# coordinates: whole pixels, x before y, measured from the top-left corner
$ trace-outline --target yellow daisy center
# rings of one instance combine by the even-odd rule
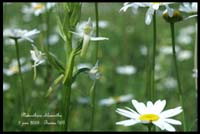
[[[35,11],[36,10],[44,8],[44,4],[38,4],[34,6]]]
[[[154,114],[144,114],[142,115],[138,118],[142,121],[148,121],[152,122],[153,121],[157,121],[159,118],[159,116]]]

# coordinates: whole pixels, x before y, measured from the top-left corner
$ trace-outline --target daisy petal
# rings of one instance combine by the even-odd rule
[[[162,100],[159,100],[155,102],[154,107],[154,112],[157,114],[159,114],[164,108],[166,104],[166,100],[160,101]]]
[[[139,120],[135,120],[131,119],[130,120],[126,120],[118,122],[115,123],[118,125],[130,126],[135,124],[139,122]]]
[[[175,128],[171,125],[165,122],[163,122],[163,124],[164,128],[168,131],[172,131],[171,132],[175,131]]]
[[[146,13],[145,20],[145,24],[149,25],[151,22],[154,11],[155,10],[151,7],[149,8],[148,9]]]
[[[180,107],[176,107],[178,108],[171,109],[164,111],[161,113],[160,114],[161,117],[164,118],[172,117],[177,115],[182,112],[182,108]]]
[[[172,119],[162,119],[166,122],[174,125],[181,125],[182,123],[180,121]]]
[[[118,113],[124,116],[129,118],[133,118],[137,119],[138,117],[138,115],[129,111],[123,109],[119,109],[119,108],[115,111]]]
[[[137,102],[136,100],[132,100],[132,103],[135,108],[139,114],[143,114],[146,113],[146,109],[147,109],[145,105],[142,103]]]
[[[151,122],[162,130],[164,130],[165,129],[163,125],[163,121],[157,120],[159,121]]]

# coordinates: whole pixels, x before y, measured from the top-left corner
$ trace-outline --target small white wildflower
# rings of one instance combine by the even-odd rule
[[[93,67],[88,71],[89,77],[93,80],[99,79],[100,78],[99,67],[99,62],[97,61],[94,67]]]
[[[85,24],[83,28],[83,32],[82,33],[70,32],[72,33],[82,38],[83,38],[83,43],[81,51],[81,56],[84,56],[86,54],[88,46],[90,41],[97,41],[104,40],[108,40],[108,38],[104,37],[94,37],[92,36],[93,26],[90,18],[89,18],[87,23]]]
[[[44,57],[45,54],[40,51],[32,44],[33,50],[30,50],[31,56],[34,61],[34,63],[33,67],[35,67],[45,62],[45,55]]]

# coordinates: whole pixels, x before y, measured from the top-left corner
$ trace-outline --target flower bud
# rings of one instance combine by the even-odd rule
[[[171,23],[175,23],[180,21],[184,19],[183,18],[180,12],[181,11],[175,10],[174,9],[173,16],[171,17],[169,16],[167,11],[166,9],[163,13],[163,17],[167,22]]]

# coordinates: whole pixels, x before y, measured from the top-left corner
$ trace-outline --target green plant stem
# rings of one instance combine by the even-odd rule
[[[69,114],[70,110],[70,102],[71,90],[72,78],[73,72],[74,62],[75,56],[73,52],[74,51],[72,51],[69,56],[68,59],[68,63],[66,64],[66,68],[64,80],[64,109],[63,113],[65,121],[65,125],[64,130],[68,131]]]
[[[91,108],[92,112],[91,117],[91,123],[90,130],[93,130],[94,126],[94,122],[95,108],[95,100],[96,92],[95,94],[96,90],[95,91],[96,83],[96,79],[93,83],[93,84],[90,91],[91,97]]]
[[[155,93],[155,84],[154,86],[155,82],[155,77],[154,79],[155,73],[155,60],[156,46],[157,35],[156,22],[156,12],[155,10],[153,17],[153,47],[152,62],[152,66],[151,73],[152,71],[151,80],[151,100],[154,101]]]
[[[180,80],[178,67],[176,55],[175,44],[175,34],[174,34],[175,32],[174,23],[170,23],[171,31],[172,44],[173,56],[174,63],[175,67],[175,71],[177,79],[178,87],[178,91],[179,99],[183,109],[182,119],[183,123],[183,127],[184,131],[186,131],[186,127],[185,116],[183,98],[181,84]]]
[[[95,111],[96,109],[95,105],[95,101],[96,91],[95,92],[96,88],[96,82],[95,80],[93,87],[94,85],[93,90],[91,96],[91,102],[92,100],[91,109],[91,121],[90,130],[92,131],[94,128]],[[96,2],[95,2],[95,9],[96,23],[96,37],[100,36],[99,35],[99,26],[98,21],[99,23],[98,7],[98,3]],[[94,62],[95,64],[98,59],[98,42],[96,42],[96,49],[95,58],[95,62]]]
[[[197,39],[198,39],[197,30],[198,29],[198,26],[196,22],[196,27],[195,28],[196,28],[196,34],[195,34],[195,47],[194,47],[194,70],[197,70],[199,68],[197,67],[197,61],[199,60],[197,59],[197,50],[198,48],[197,48]],[[198,89],[198,81],[197,81],[197,77],[195,76],[195,88],[196,88],[196,90]],[[196,73],[196,72],[193,72]],[[196,75],[196,74],[195,74]]]
[[[22,107],[21,110],[23,111],[21,111],[22,113],[25,109],[25,97],[24,99],[25,95],[24,85],[21,69],[20,59],[19,52],[18,39],[15,38],[14,41],[15,41],[16,51],[18,65],[19,75],[21,84],[21,88],[20,92],[22,92],[19,94],[22,94],[18,97],[21,99],[21,103]]]

